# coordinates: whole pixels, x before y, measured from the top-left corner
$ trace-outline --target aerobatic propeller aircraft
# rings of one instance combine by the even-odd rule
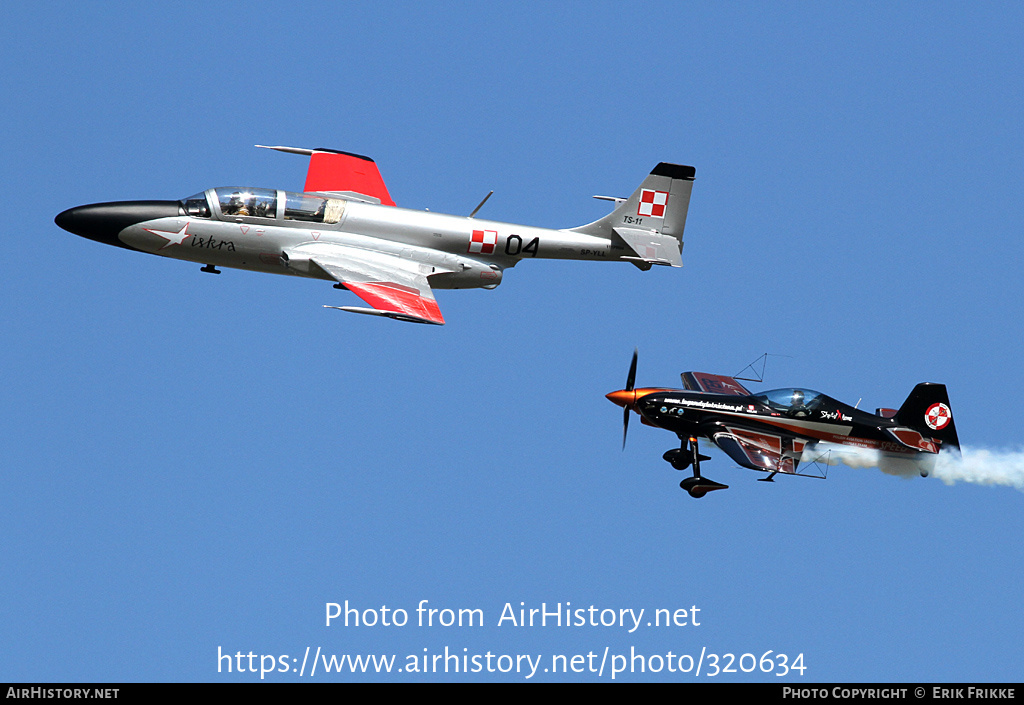
[[[684,389],[664,388],[635,388],[637,354],[635,350],[624,389],[606,394],[608,399],[623,408],[623,449],[631,410],[639,414],[644,424],[672,431],[679,437],[682,446],[667,451],[662,457],[679,471],[692,467],[692,475],[679,484],[695,499],[728,486],[701,476],[700,463],[711,459],[699,451],[699,438],[710,440],[740,466],[769,474],[760,480],[772,482],[777,474],[825,477],[818,472],[803,472],[801,462],[830,464],[828,454],[868,450],[881,469],[902,474],[909,468],[927,477],[940,451],[959,452],[959,443],[945,385],[933,383],[919,383],[899,409],[879,408],[874,415],[810,389],[788,388],[752,393],[734,377],[690,371],[681,374]]]
[[[368,157],[334,150],[276,146],[267,148],[311,157],[303,193],[251,187],[212,188],[179,201],[133,201],[93,204],[72,208],[55,216],[57,226],[80,236],[124,248],[203,264],[201,272],[218,273],[224,267],[321,279],[354,293],[371,307],[325,306],[331,308],[418,323],[444,324],[433,289],[495,288],[502,280],[504,270],[524,259],[569,259],[630,262],[644,271],[655,265],[681,267],[682,239],[695,171],[693,167],[660,162],[629,198],[594,196],[615,203],[614,211],[597,221],[572,229],[549,229],[475,219],[486,198],[468,217],[395,207],[375,162]]]

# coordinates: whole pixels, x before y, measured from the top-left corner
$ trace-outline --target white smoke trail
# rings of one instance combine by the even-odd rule
[[[879,467],[884,473],[906,477],[918,476],[923,470],[948,485],[964,482],[993,486],[1005,486],[1024,491],[1024,450],[994,450],[979,448],[962,447],[960,456],[953,452],[943,452],[936,456],[921,454],[915,459],[883,453],[873,450],[833,444],[818,443],[805,449],[800,464],[811,463],[833,466],[841,463],[854,468]]]
[[[1008,486],[1024,491],[1024,450],[995,450],[961,447],[962,458],[957,458],[953,453],[941,453],[933,471],[934,475],[948,485],[952,485],[958,482],[968,482],[985,485]]]

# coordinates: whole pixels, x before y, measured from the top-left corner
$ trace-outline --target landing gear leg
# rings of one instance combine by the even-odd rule
[[[699,443],[696,436],[691,436],[689,440],[692,457],[692,462],[694,477],[700,477],[700,461],[704,459],[711,459],[707,456],[702,456],[699,452]]]
[[[681,437],[681,447],[677,449],[672,449],[663,454],[663,459],[668,462],[677,470],[683,471],[693,465],[695,475],[699,475],[699,462],[702,460],[709,460],[710,458],[699,453],[698,446],[698,442],[695,436]]]
[[[707,492],[719,489],[728,489],[727,485],[715,482],[701,476],[700,471],[700,461],[705,460],[710,460],[710,457],[700,454],[697,436],[690,436],[688,440],[689,444],[689,462],[693,467],[693,476],[682,481],[679,486],[695,498],[702,498]],[[684,446],[680,451],[686,450]]]

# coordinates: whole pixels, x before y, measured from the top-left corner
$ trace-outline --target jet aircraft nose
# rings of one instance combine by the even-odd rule
[[[159,218],[183,215],[180,203],[176,201],[128,201],[85,205],[65,210],[56,216],[55,223],[64,230],[83,237],[107,244],[128,247],[117,238],[120,232],[131,225]]]

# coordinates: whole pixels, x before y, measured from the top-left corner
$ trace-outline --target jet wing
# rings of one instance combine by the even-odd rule
[[[688,390],[742,396],[747,396],[751,394],[746,388],[732,377],[699,372],[683,372],[681,376],[684,387]]]
[[[730,426],[727,426],[712,436],[712,440],[738,464],[751,469],[775,473],[797,474],[796,470],[806,443],[800,439]]]
[[[308,258],[311,262],[374,308],[325,306],[345,311],[383,316],[404,321],[441,325],[445,323],[424,270],[429,268],[413,260],[389,254],[340,245],[322,245]]]

